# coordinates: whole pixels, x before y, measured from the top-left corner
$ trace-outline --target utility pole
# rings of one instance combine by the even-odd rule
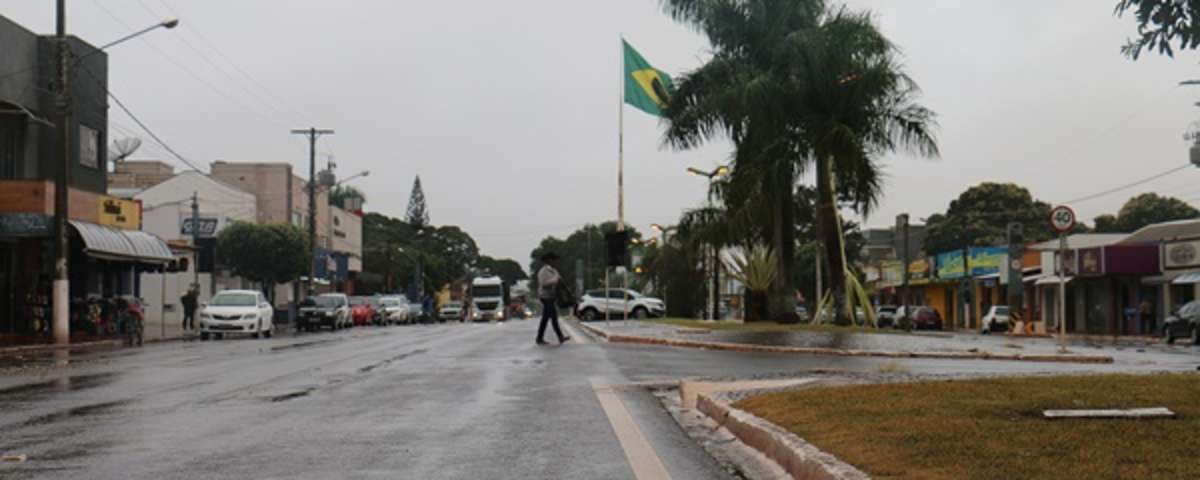
[[[305,294],[313,290],[315,279],[316,248],[316,211],[317,207],[316,198],[317,181],[316,164],[316,141],[319,136],[334,134],[334,130],[328,129],[318,129],[313,126],[308,129],[297,129],[291,130],[291,134],[304,135],[309,138],[310,148],[310,175],[307,187],[309,199],[308,225],[309,249],[309,271]]]
[[[194,258],[192,266],[194,275],[193,282],[193,287],[199,289],[199,261],[200,257],[198,240],[200,231],[198,197],[196,192],[193,192],[191,206],[192,240]]]
[[[69,245],[68,226],[69,171],[71,164],[71,100],[69,92],[69,48],[66,36],[66,0],[57,0],[56,31],[58,74],[56,106],[59,114],[57,127],[62,157],[55,180],[55,277],[53,282],[52,305],[53,316],[52,327],[55,343],[65,344],[70,342],[69,313],[69,297],[68,252]]]
[[[974,293],[973,279],[970,264],[970,250],[969,241],[967,237],[967,228],[968,224],[965,212],[963,216],[962,230],[963,252],[962,250],[963,266],[962,297],[962,310],[963,314],[962,323],[964,328],[969,328],[973,314],[973,301],[972,297]]]
[[[901,241],[902,250],[901,255],[902,263],[902,300],[901,305],[905,316],[910,316],[909,307],[910,292],[909,285],[909,266],[911,262],[910,254],[909,235],[909,215],[905,213],[897,216],[897,226],[899,230],[897,233],[902,236]]]

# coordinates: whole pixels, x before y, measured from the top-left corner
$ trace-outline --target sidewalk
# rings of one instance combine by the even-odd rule
[[[880,334],[868,333],[811,331],[767,332],[752,332],[680,327],[661,323],[634,321],[614,321],[607,325],[603,322],[581,323],[584,328],[612,342],[650,344],[678,347],[738,351],[819,355],[908,358],[967,359],[1086,363],[1114,363],[1113,356],[1076,351],[1059,352],[1057,344],[1048,339],[1015,339],[1004,336],[966,335],[947,333]]]

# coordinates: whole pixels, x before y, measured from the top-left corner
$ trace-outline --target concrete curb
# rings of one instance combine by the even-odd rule
[[[772,423],[747,412],[733,407],[709,395],[701,394],[697,400],[698,410],[711,418],[717,423],[727,429],[742,442],[779,464],[793,479],[850,480],[864,480],[870,478],[867,474],[852,466],[821,450],[792,433]]]
[[[642,344],[729,351],[815,355],[896,358],[923,358],[969,360],[998,360],[1095,364],[1113,364],[1113,358],[1108,356],[1045,354],[998,354],[987,352],[921,352],[889,351],[802,347],[753,345],[735,343],[650,337],[609,333],[603,329],[580,322],[580,326],[596,335],[614,343]]]
[[[125,342],[121,339],[109,339],[87,342],[64,344],[42,344],[7,347],[0,347],[0,357],[27,354],[33,354],[63,350],[84,350],[97,348],[116,347],[125,347]],[[148,338],[144,340],[144,344],[153,344],[184,340],[183,335],[163,338]]]

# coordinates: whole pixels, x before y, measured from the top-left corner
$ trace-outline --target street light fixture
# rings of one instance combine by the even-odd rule
[[[334,183],[333,187],[336,187],[348,182],[351,180],[356,179],[362,177],[366,177],[370,175],[370,171],[367,170],[343,179]]]
[[[710,320],[715,320],[719,314],[720,293],[718,256],[720,251],[717,246],[713,244],[712,251],[712,258],[705,262],[711,264],[712,282],[710,289],[711,309],[706,317]],[[712,209],[712,185],[715,178],[728,176],[731,171],[729,165],[721,165],[710,171],[706,171],[692,167],[687,167],[687,172],[694,175],[707,178],[709,183],[709,191],[708,198],[709,208]]]

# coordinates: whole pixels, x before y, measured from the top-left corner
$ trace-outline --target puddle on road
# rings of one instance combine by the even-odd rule
[[[419,349],[398,355],[382,361],[359,368],[359,373],[366,373],[381,367],[386,366],[394,362],[399,361],[412,356],[425,353],[429,350],[426,349]]]
[[[106,414],[114,412],[123,402],[117,401],[87,405],[45,415],[35,417],[21,423],[21,427],[27,427],[42,426],[59,422],[65,420]]]
[[[337,341],[339,339],[333,338],[328,339],[317,340],[284,345],[276,346],[270,348],[270,353],[276,353],[282,351],[304,349],[323,344]]]
[[[104,373],[72,376],[35,383],[0,389],[0,402],[52,393],[58,393],[76,391],[93,388],[111,383],[118,374],[112,372]]]

